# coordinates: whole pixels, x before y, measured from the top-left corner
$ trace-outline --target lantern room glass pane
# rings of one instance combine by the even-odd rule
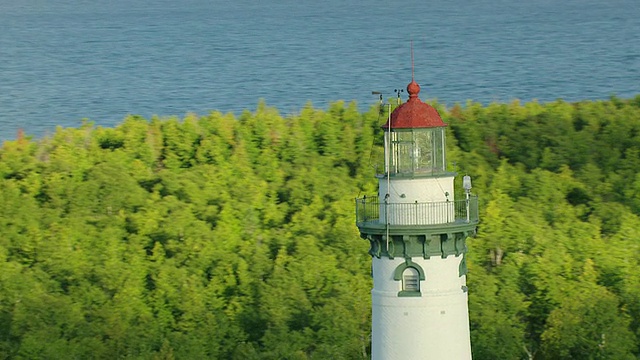
[[[428,131],[416,131],[414,134],[415,142],[414,159],[416,172],[430,172],[433,166],[433,152],[434,152],[432,136],[432,132]]]
[[[391,174],[432,174],[446,171],[444,128],[419,128],[421,129],[394,130],[389,133],[385,132],[385,143],[387,144],[389,153],[385,157],[386,167]]]
[[[445,156],[445,145],[444,128],[435,128],[433,132],[433,146],[434,150],[433,159],[433,171],[435,172],[446,171]]]
[[[412,132],[397,132],[396,135],[395,147],[396,149],[394,156],[395,164],[395,172],[400,173],[409,173],[413,171],[412,161],[413,162],[412,156],[413,150]]]

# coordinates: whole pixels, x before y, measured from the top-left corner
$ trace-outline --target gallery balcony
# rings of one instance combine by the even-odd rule
[[[418,202],[396,203],[381,202],[377,197],[373,197],[364,197],[356,199],[356,224],[362,233],[374,234],[389,231],[393,233],[410,233],[414,231],[420,232],[430,229],[449,230],[453,232],[457,229],[475,228],[479,220],[478,211],[478,196],[471,196],[467,199],[441,202]]]

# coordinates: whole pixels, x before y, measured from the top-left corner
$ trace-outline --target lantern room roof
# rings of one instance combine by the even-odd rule
[[[437,127],[443,127],[447,126],[442,120],[439,114],[435,108],[425,103],[419,99],[418,95],[420,88],[419,84],[412,80],[407,86],[407,91],[409,95],[409,100],[395,109],[392,113],[390,119],[392,129],[430,128]],[[389,121],[382,126],[384,130],[389,128]]]

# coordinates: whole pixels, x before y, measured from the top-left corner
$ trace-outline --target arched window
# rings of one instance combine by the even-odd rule
[[[408,267],[403,271],[402,278],[402,290],[409,292],[420,292],[420,275],[417,269],[412,267]]]
[[[410,259],[406,259],[405,262],[398,265],[394,273],[394,280],[401,282],[401,289],[398,293],[398,297],[421,297],[420,282],[427,280],[424,271],[419,264],[415,263]]]

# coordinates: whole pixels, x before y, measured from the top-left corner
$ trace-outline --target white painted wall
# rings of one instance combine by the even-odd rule
[[[423,268],[427,280],[421,281],[421,297],[397,297],[403,283],[393,279],[396,267],[405,262],[405,258],[373,258],[373,269],[374,287],[372,291],[372,360],[412,359],[421,360],[426,359],[451,360],[471,359],[471,353],[467,294],[462,288],[466,282],[465,276],[459,277],[459,265],[462,257],[449,256],[445,259],[433,257],[428,260],[413,257],[412,261]]]
[[[453,204],[454,196],[454,176],[408,179],[391,179],[388,183],[386,178],[380,178],[379,185],[380,219],[382,223],[387,223],[387,211],[389,211],[388,215],[390,225],[423,225],[448,223],[454,220],[455,209]],[[439,203],[451,200],[450,204],[436,204],[432,206],[418,205],[414,208],[409,206],[405,208],[393,205],[385,209],[385,195],[389,194],[388,202],[394,204],[403,204],[428,203]]]
[[[392,178],[389,182],[390,186],[387,192],[387,181],[386,177],[379,177],[379,191],[380,201],[384,203],[384,198],[388,191],[390,198],[390,202],[400,203],[429,202],[439,202],[448,200],[444,193],[449,193],[448,199],[454,201],[454,176],[435,177],[410,179],[396,179]],[[405,197],[401,197],[404,193]]]

